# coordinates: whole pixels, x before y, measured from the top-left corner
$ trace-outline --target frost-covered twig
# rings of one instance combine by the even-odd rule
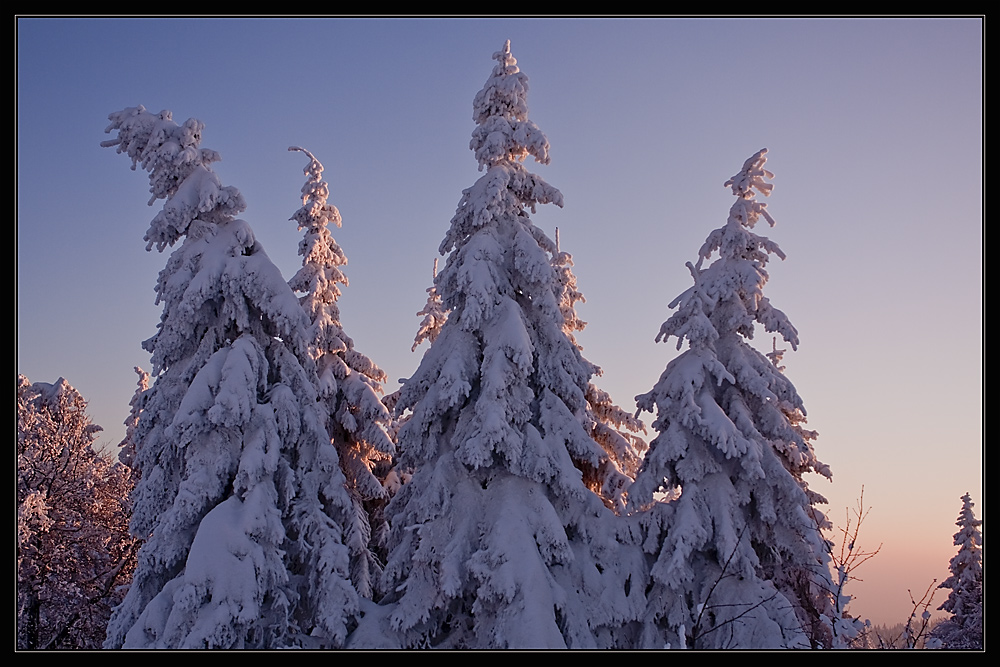
[[[876,629],[874,633],[874,639],[877,645],[871,648],[888,649],[918,649],[923,647],[930,629],[930,608],[936,588],[937,580],[935,579],[930,584],[923,595],[919,600],[914,600],[912,592],[908,589],[912,606],[911,612],[905,624],[898,634],[891,636],[887,632],[885,636]]]
[[[866,551],[859,546],[859,538],[861,527],[871,508],[864,507],[864,487],[862,486],[856,509],[845,509],[846,518],[844,527],[839,530],[841,537],[839,548],[835,553],[832,542],[827,541],[831,561],[834,571],[833,588],[828,590],[832,600],[835,614],[829,620],[835,646],[842,647],[856,643],[870,625],[850,616],[846,608],[853,597],[845,593],[845,586],[852,581],[862,581],[855,573],[859,567],[876,556],[882,547],[881,543],[874,550]],[[819,585],[825,588],[827,579],[819,577]]]
[[[745,525],[739,535],[736,544],[725,562],[719,575],[710,588],[704,602],[699,605],[698,610],[698,616],[692,631],[692,642],[696,642],[698,638],[712,631],[710,630],[704,633],[700,632],[702,621],[706,607],[711,608],[708,604],[718,586],[725,577],[728,568],[737,551],[739,545],[743,538],[746,529]]]

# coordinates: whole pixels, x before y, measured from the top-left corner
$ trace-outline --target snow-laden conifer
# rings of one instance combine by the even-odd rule
[[[470,146],[485,173],[462,197],[439,251],[449,257],[435,284],[450,315],[415,373],[402,387],[398,410],[413,409],[399,433],[400,464],[416,472],[390,503],[391,549],[385,572],[387,598],[364,619],[352,644],[481,648],[520,647],[590,647],[615,645],[617,626],[638,617],[643,593],[640,573],[630,578],[633,559],[618,539],[616,516],[584,484],[574,458],[597,468],[607,455],[586,432],[587,388],[592,370],[565,333],[558,299],[560,289],[550,260],[556,246],[528,217],[537,204],[563,204],[560,192],[522,166],[526,155],[548,164],[548,140],[526,114],[527,77],[519,71],[508,44],[493,55],[498,64],[473,103],[475,128]]]
[[[604,500],[605,504],[618,513],[624,513],[627,490],[639,467],[648,444],[637,434],[646,432],[645,425],[637,417],[614,404],[609,395],[589,381],[586,392],[587,409],[583,426],[608,455],[596,469],[584,462],[578,464],[584,473],[585,483]],[[587,301],[577,287],[577,280],[572,270],[572,256],[560,249],[559,228],[555,232],[555,249],[551,262],[557,278],[559,307],[563,318],[563,331],[571,342],[582,352],[582,347],[575,338],[575,332],[583,330],[587,324],[576,315],[575,303]],[[601,368],[590,363],[591,376],[602,376]]]
[[[200,147],[202,122],[192,119],[179,126],[168,111],[152,115],[139,106],[111,114],[108,130],[118,135],[103,146],[114,146],[149,173],[152,198],[167,200],[146,233],[147,249],[177,245],[156,283],[157,301],[164,306],[157,333],[142,344],[152,355],[154,384],[143,394],[142,409],[135,431],[135,464],[142,476],[135,492],[131,532],[144,541],[130,592],[109,623],[106,647],[147,648],[261,648],[342,644],[357,610],[357,595],[350,582],[343,530],[352,508],[316,390],[318,382],[306,337],[311,322],[246,222],[235,217],[246,205],[237,189],[222,185],[210,165],[220,156]]]
[[[689,348],[669,363],[651,392],[636,397],[640,409],[658,413],[653,426],[658,433],[628,494],[632,508],[646,508],[647,548],[654,560],[644,639],[645,646],[680,645],[697,648],[763,648],[834,644],[828,545],[819,530],[829,525],[814,505],[826,501],[809,489],[802,475],[813,471],[829,478],[830,470],[816,458],[811,442],[816,434],[804,428],[805,411],[801,398],[780,369],[748,343],[758,323],[796,348],[799,336],[787,317],[763,296],[769,255],[785,258],[778,245],[752,231],[761,216],[774,225],[764,203],[756,201],[754,190],[768,196],[772,174],[764,169],[765,149],[748,158],[741,171],[726,183],[737,197],[725,226],[710,233],[695,265],[687,264],[695,283],[669,305],[677,310],[662,326],[656,341],[676,336],[678,350],[686,340]],[[706,268],[702,264],[717,252],[719,257]]]
[[[373,596],[373,584],[382,570],[370,548],[371,530],[368,515],[375,505],[387,500],[387,494],[374,469],[390,464],[395,448],[386,431],[392,417],[379,398],[386,375],[372,360],[355,349],[353,341],[343,330],[337,301],[341,293],[338,284],[349,285],[340,267],[347,264],[346,256],[329,230],[330,222],[340,228],[342,220],[338,209],[328,202],[329,186],[322,178],[323,166],[308,150],[292,146],[289,151],[301,151],[310,158],[304,170],[307,180],[302,189],[302,207],[291,217],[306,234],[298,247],[304,264],[288,284],[301,294],[300,303],[310,318],[309,349],[316,365],[319,382],[318,389],[327,417],[326,426],[337,448],[354,509],[344,539],[350,549],[352,581],[360,594],[369,598]]]
[[[436,285],[432,283],[431,287],[427,288],[428,297],[423,309],[417,312],[418,316],[423,316],[413,343],[411,351],[415,351],[418,346],[425,340],[433,344],[439,334],[448,316],[448,312],[444,307]],[[438,263],[439,259],[435,258],[433,267],[432,280],[436,283]]]
[[[934,628],[932,637],[942,649],[982,649],[984,628],[983,608],[984,594],[983,588],[982,535],[980,528],[983,522],[975,517],[970,493],[962,496],[963,506],[956,522],[959,529],[954,536],[954,543],[960,549],[950,562],[950,575],[939,587],[951,590],[947,600],[938,608],[951,614]]]

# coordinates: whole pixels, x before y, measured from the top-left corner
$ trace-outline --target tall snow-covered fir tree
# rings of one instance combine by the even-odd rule
[[[646,431],[645,425],[637,417],[614,404],[609,395],[589,381],[586,392],[587,407],[584,425],[586,430],[608,455],[596,470],[585,462],[577,463],[584,473],[585,483],[604,500],[605,504],[620,514],[625,512],[626,495],[648,445],[638,434]],[[555,249],[551,263],[556,274],[559,291],[558,302],[563,319],[563,331],[581,353],[583,348],[576,340],[574,332],[583,330],[587,324],[577,316],[575,306],[576,302],[585,302],[584,296],[577,288],[577,280],[572,271],[572,256],[560,249],[558,227],[555,231]],[[590,364],[590,375],[599,377],[602,373],[600,367]]]
[[[936,626],[931,636],[943,649],[983,649],[984,629],[983,604],[984,600],[981,521],[975,517],[971,496],[967,493],[962,496],[963,506],[956,523],[960,530],[954,534],[954,543],[960,549],[950,562],[950,576],[938,587],[952,590],[947,599],[939,608],[952,614]]]
[[[774,225],[764,203],[756,201],[754,190],[768,196],[772,174],[764,169],[765,149],[748,158],[741,171],[726,183],[737,197],[725,226],[710,233],[695,265],[687,264],[695,283],[669,305],[678,310],[661,326],[657,342],[676,335],[678,350],[686,339],[689,348],[669,363],[651,392],[636,397],[640,409],[658,413],[653,426],[658,433],[628,494],[631,507],[645,510],[646,548],[653,560],[643,643],[646,647],[761,648],[824,646],[835,645],[828,544],[820,532],[829,524],[815,505],[826,501],[809,488],[802,475],[813,471],[830,478],[830,470],[816,458],[811,442],[816,433],[804,429],[805,407],[791,382],[762,354],[748,344],[758,323],[796,348],[799,336],[785,314],[770,305],[762,290],[768,278],[765,267],[771,253],[785,259],[777,244],[751,231],[761,216]],[[659,494],[677,495],[669,502],[658,502]],[[718,251],[718,258],[705,269],[702,264]]]
[[[353,624],[359,601],[349,577],[349,560],[343,532],[353,510],[316,388],[318,380],[305,333],[311,328],[309,318],[245,221],[235,217],[246,208],[238,189],[222,185],[211,167],[219,154],[200,147],[203,124],[193,118],[178,126],[168,110],[153,115],[140,106],[111,114],[108,130],[118,135],[106,143],[149,172],[151,204],[159,198],[167,200],[146,231],[147,249],[178,245],[156,281],[157,302],[165,304],[156,335],[142,344],[152,355],[154,385],[143,393],[141,414],[134,431],[135,463],[142,476],[134,495],[131,533],[144,541],[131,588],[109,623],[106,648],[262,648],[341,645]]]
[[[402,465],[416,471],[390,503],[391,549],[385,572],[387,596],[363,621],[351,646],[494,648],[598,647],[616,645],[616,627],[638,617],[644,603],[640,551],[625,549],[618,538],[618,518],[584,484],[574,458],[597,468],[607,456],[584,429],[591,368],[565,333],[559,305],[560,288],[550,260],[556,246],[528,217],[537,204],[563,204],[560,192],[523,167],[528,154],[544,165],[549,159],[547,139],[527,115],[527,78],[518,68],[507,43],[494,55],[497,65],[473,103],[475,128],[470,146],[485,174],[464,192],[439,251],[449,257],[435,284],[450,315],[415,373],[402,387],[398,409],[412,409],[412,417],[400,428],[398,445]]]
[[[341,293],[338,284],[348,285],[348,280],[339,267],[347,264],[346,256],[328,228],[330,223],[341,226],[341,216],[336,207],[328,203],[329,186],[322,178],[323,166],[310,152],[294,146],[289,151],[301,151],[310,158],[304,170],[307,180],[302,189],[302,207],[291,217],[306,234],[298,247],[304,264],[288,284],[292,289],[302,294],[299,301],[311,320],[309,349],[316,364],[319,381],[318,391],[328,417],[326,426],[337,448],[354,510],[344,539],[351,551],[351,572],[353,584],[361,595],[370,599],[381,568],[370,547],[371,531],[366,504],[383,504],[388,498],[380,480],[373,471],[391,463],[395,448],[386,431],[392,417],[379,398],[386,375],[371,359],[357,351],[352,340],[343,330],[337,301]]]

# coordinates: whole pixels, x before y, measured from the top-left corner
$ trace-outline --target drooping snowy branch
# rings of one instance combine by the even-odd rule
[[[132,161],[132,170],[139,166],[149,173],[151,198],[148,202],[150,206],[158,199],[168,200],[163,208],[154,218],[144,238],[148,249],[155,245],[159,251],[175,243],[186,234],[192,221],[198,219],[215,222],[237,215],[247,207],[237,188],[222,186],[210,165],[222,159],[216,151],[200,148],[203,122],[189,118],[182,126],[175,123],[168,109],[152,115],[140,105],[109,114],[110,124],[104,132],[118,132],[115,138],[101,143],[102,147],[116,147],[117,153],[125,153]]]

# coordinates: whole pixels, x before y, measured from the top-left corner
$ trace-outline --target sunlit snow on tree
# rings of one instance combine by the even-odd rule
[[[374,470],[389,465],[396,450],[386,430],[392,418],[379,398],[386,375],[372,360],[355,349],[353,341],[342,328],[337,300],[341,294],[338,284],[347,286],[348,280],[339,267],[347,265],[347,257],[328,229],[330,222],[341,227],[341,217],[337,208],[328,202],[329,186],[322,178],[323,166],[308,150],[292,146],[289,151],[302,151],[310,160],[304,170],[307,180],[302,189],[302,207],[291,217],[306,234],[298,247],[304,265],[289,282],[291,289],[303,294],[299,301],[313,323],[308,332],[309,350],[317,368],[319,395],[327,416],[326,427],[337,449],[346,479],[353,510],[346,526],[345,540],[351,552],[351,577],[356,589],[363,597],[372,598],[374,584],[382,571],[373,550],[369,512],[377,510],[389,497]]]
[[[448,312],[444,307],[435,283],[425,291],[429,294],[424,308],[417,312],[417,316],[423,316],[410,351],[415,351],[418,346],[426,340],[433,344],[439,334],[448,316]],[[432,276],[436,283],[438,261],[435,257]]]
[[[130,469],[107,454],[100,454],[92,448],[101,427],[91,422],[82,396],[61,377],[53,384],[42,382],[31,383],[25,376],[17,376],[17,469],[16,492],[17,550],[17,649],[100,649],[112,608],[120,602],[135,563],[135,542],[128,534],[128,495],[134,482]]]
[[[648,445],[638,434],[646,432],[646,427],[637,417],[614,404],[610,396],[590,381],[585,394],[587,405],[584,422],[585,429],[607,454],[596,469],[583,460],[576,463],[583,471],[585,484],[601,497],[607,506],[621,514],[626,511],[626,495]],[[564,333],[582,353],[582,347],[576,340],[574,332],[581,331],[587,326],[576,314],[575,303],[587,301],[577,287],[577,280],[572,270],[572,255],[560,249],[559,228],[555,232],[555,249],[551,262],[555,272],[558,289],[557,298],[562,316]],[[591,376],[599,376],[603,373],[598,365],[590,364]]]

